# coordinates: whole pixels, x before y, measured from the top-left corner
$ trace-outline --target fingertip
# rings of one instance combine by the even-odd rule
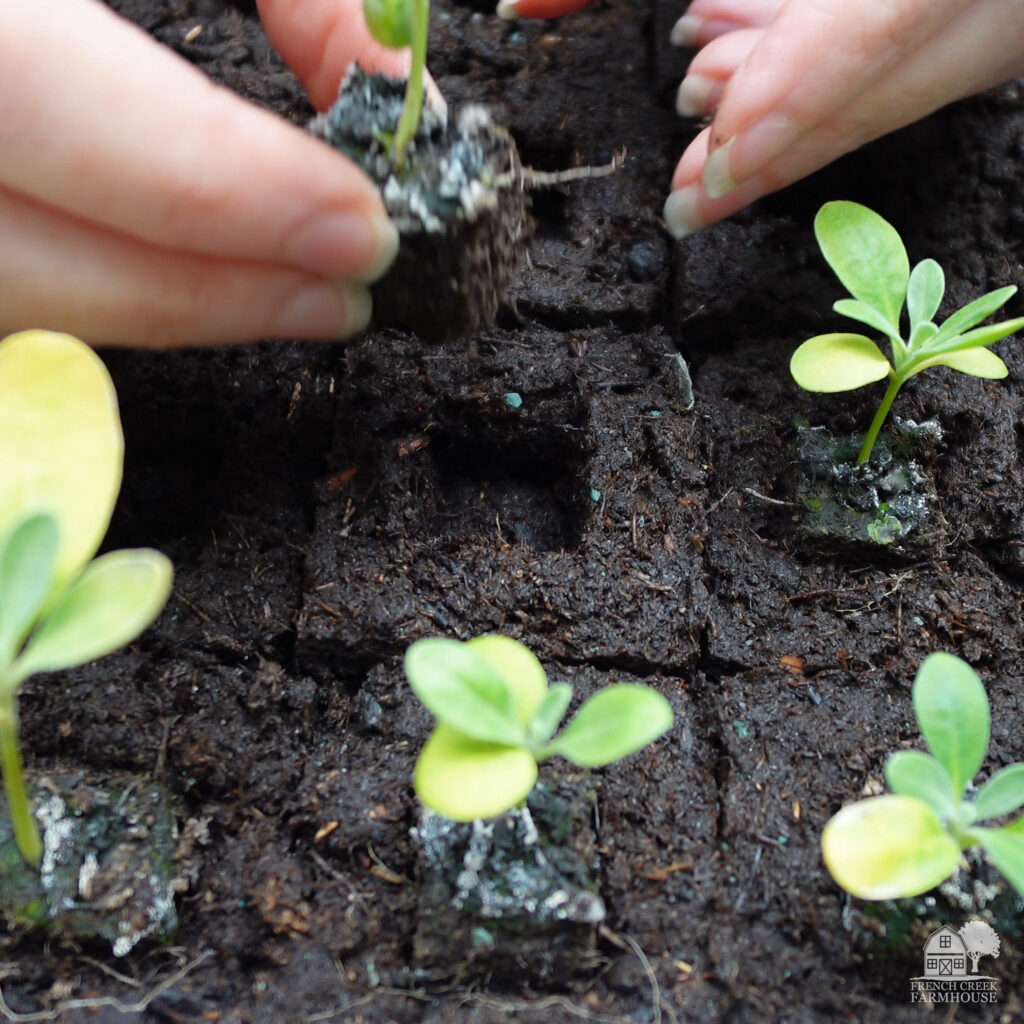
[[[670,44],[677,47],[692,46],[696,45],[704,22],[702,18],[687,14],[679,18],[671,30],[670,39]]]
[[[685,76],[678,89],[676,99],[676,109],[678,114],[685,117],[701,117],[713,109],[722,90],[721,84],[702,75],[690,73]]]
[[[545,19],[557,17],[575,12],[587,6],[591,0],[499,0],[497,12],[500,16],[506,19],[515,18],[524,18]]]
[[[730,165],[730,155],[736,139],[732,138],[709,154],[705,162],[702,174],[702,180],[708,195],[714,198],[721,198],[727,195],[735,189],[737,184],[732,175]]]
[[[322,275],[356,280],[366,284],[376,281],[388,270],[399,248],[398,231],[383,213],[334,210],[317,216],[297,232],[284,252],[289,262]]]
[[[670,234],[679,241],[707,226],[698,211],[699,185],[689,185],[670,193],[663,207],[663,217]]]
[[[728,195],[740,185],[754,178],[774,161],[791,151],[804,133],[806,129],[785,113],[772,112],[757,119],[711,151],[705,163],[702,177],[709,196],[717,199]]]
[[[677,190],[689,185],[700,181],[704,163],[707,158],[710,136],[710,128],[704,128],[689,144],[682,155],[674,172],[671,186],[672,190]]]
[[[288,301],[284,304],[270,325],[269,335],[273,337],[335,340],[353,337],[368,326],[372,313],[372,302],[368,288],[361,284],[347,284],[333,285],[327,282],[314,282],[303,287]]]

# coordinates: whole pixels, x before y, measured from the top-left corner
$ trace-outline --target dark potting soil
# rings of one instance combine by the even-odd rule
[[[526,164],[550,170],[629,155],[620,173],[536,196],[537,231],[496,326],[464,343],[432,347],[397,331],[370,334],[346,347],[282,342],[221,352],[107,353],[121,398],[128,450],[125,484],[109,543],[157,545],[176,563],[175,594],[160,621],[128,650],[68,675],[30,680],[21,699],[26,758],[34,771],[137,771],[162,780],[178,797],[199,864],[172,947],[142,946],[117,961],[102,946],[60,947],[28,935],[3,938],[2,991],[10,1009],[66,1021],[783,1021],[921,1021],[908,981],[921,972],[920,949],[881,952],[855,924],[860,915],[824,872],[817,845],[823,824],[841,805],[880,787],[885,755],[916,742],[910,684],[924,655],[940,648],[966,657],[983,675],[994,711],[989,770],[1024,757],[1024,470],[1024,346],[1013,339],[998,347],[1011,375],[997,384],[938,370],[914,379],[895,404],[901,418],[938,421],[944,436],[928,465],[948,528],[940,545],[907,560],[874,549],[812,550],[798,540],[792,469],[798,420],[848,434],[867,427],[877,391],[810,397],[790,381],[787,359],[804,337],[834,328],[839,287],[814,249],[811,218],[825,199],[853,198],[876,208],[902,231],[913,259],[934,255],[946,267],[951,305],[1010,282],[1022,286],[1024,93],[1016,84],[956,106],[679,245],[658,224],[672,164],[695,129],[671,111],[686,57],[664,43],[679,6],[606,2],[557,23],[509,24],[472,5],[439,0],[432,15],[432,69],[451,105],[485,101],[513,134]],[[595,845],[605,926],[577,968],[537,982],[526,962],[468,979],[456,948],[448,981],[413,962],[419,889],[411,767],[432,723],[403,683],[399,659],[413,639],[503,631],[527,643],[582,698],[609,681],[641,681],[664,692],[677,714],[673,731],[620,766],[595,773]],[[295,82],[271,53],[250,7],[208,0],[120,0],[115,6],[224,84],[302,124],[311,115]],[[965,1020],[1021,1020],[1021,950],[1005,932],[1001,956],[984,964],[1002,983],[999,1003],[959,1009]],[[677,354],[689,361],[697,403],[689,410]]]

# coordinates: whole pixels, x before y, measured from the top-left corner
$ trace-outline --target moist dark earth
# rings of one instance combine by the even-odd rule
[[[1014,338],[998,346],[1011,374],[995,384],[940,369],[912,379],[895,404],[901,419],[938,422],[943,439],[925,460],[948,528],[928,549],[898,556],[884,548],[811,548],[800,539],[793,490],[795,425],[805,421],[842,434],[865,430],[880,395],[875,387],[834,397],[803,394],[788,376],[789,355],[806,336],[843,327],[830,309],[841,290],[815,249],[812,216],[826,199],[861,200],[901,229],[913,261],[930,255],[944,264],[950,289],[942,314],[988,289],[1023,282],[1021,172],[1024,94],[1017,83],[947,109],[682,244],[670,241],[658,218],[675,160],[699,126],[673,114],[674,93],[688,57],[665,43],[682,6],[615,0],[553,23],[503,23],[484,5],[437,0],[432,13],[430,65],[451,107],[483,101],[512,133],[526,163],[547,171],[628,157],[618,174],[533,195],[534,236],[494,327],[454,344],[382,329],[343,347],[282,339],[249,348],[168,353],[104,352],[120,394],[127,441],[126,479],[108,545],[155,545],[175,561],[175,591],[160,621],[129,649],[69,675],[30,680],[21,699],[25,756],[35,773],[137,771],[170,787],[199,858],[171,945],[143,945],[121,960],[99,945],[68,946],[25,934],[3,938],[4,1016],[21,1021],[430,1022],[1022,1020],[1021,943],[1004,930],[1001,955],[983,965],[1002,982],[997,1005],[929,1010],[910,1004],[910,978],[921,973],[920,944],[884,951],[859,924],[863,907],[838,891],[820,862],[819,833],[838,807],[880,787],[886,754],[919,743],[909,692],[919,662],[935,649],[959,654],[979,670],[994,708],[987,772],[1024,757],[1024,478],[1024,348]],[[432,724],[400,672],[404,648],[424,635],[463,638],[499,630],[532,647],[553,678],[571,681],[579,700],[608,682],[641,681],[668,697],[677,722],[657,744],[592,777],[597,881],[608,912],[593,949],[546,975],[521,957],[474,970],[470,950],[452,947],[447,970],[414,962],[419,882],[411,769]],[[299,86],[268,46],[252,7],[209,0],[119,0],[113,5],[219,82],[301,124],[312,115]],[[689,364],[695,401],[690,409],[677,355]],[[553,761],[542,774],[560,781],[570,769]]]

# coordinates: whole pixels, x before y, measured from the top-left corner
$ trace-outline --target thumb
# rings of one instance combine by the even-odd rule
[[[380,72],[395,77],[406,77],[410,67],[409,49],[391,50],[374,40],[366,25],[361,0],[257,0],[257,7],[270,40],[301,81],[314,106],[320,111],[329,107],[337,96],[339,84],[351,63],[356,60],[368,72]]]

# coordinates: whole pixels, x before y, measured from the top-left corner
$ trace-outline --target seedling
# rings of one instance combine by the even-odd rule
[[[170,593],[172,568],[165,556],[148,549],[114,551],[92,559],[107,529],[122,477],[123,441],[113,383],[95,352],[70,335],[28,330],[0,340],[0,757],[7,800],[18,848],[27,862],[38,867],[43,849],[25,788],[18,734],[17,691],[32,674],[72,667],[101,656],[132,640],[155,618]]]
[[[364,0],[364,14],[367,25],[374,38],[386,48],[401,49],[411,45],[412,58],[402,111],[393,136],[389,141],[389,150],[396,164],[403,166],[407,146],[416,133],[423,105],[429,20],[429,0]]]
[[[554,734],[572,698],[571,686],[560,682],[549,686],[542,665],[529,649],[509,637],[489,635],[463,642],[433,637],[415,642],[405,654],[405,672],[416,695],[439,721],[416,762],[414,785],[420,800],[430,809],[457,822],[496,816],[524,801],[536,782],[539,762],[558,754],[583,767],[601,767],[631,754],[662,735],[672,725],[673,715],[666,699],[652,689],[637,684],[615,684],[602,689],[583,704],[560,735]]]
[[[939,326],[933,320],[945,292],[944,274],[936,260],[924,259],[910,271],[908,255],[897,231],[879,215],[854,201],[827,202],[815,216],[814,231],[823,255],[852,297],[836,301],[833,311],[880,331],[890,340],[891,363],[873,340],[859,333],[835,333],[820,335],[805,341],[792,356],[790,370],[797,383],[808,391],[832,393],[854,389],[889,377],[889,384],[857,458],[858,466],[869,459],[883,423],[900,388],[913,375],[932,366],[943,365],[972,376],[1000,380],[1009,372],[1001,359],[986,347],[1024,327],[1024,317],[980,327],[976,326],[1010,299],[1017,289],[1012,285],[987,293],[958,310]],[[901,333],[901,316],[906,302],[909,332],[905,340]]]
[[[963,850],[978,845],[1018,892],[1024,897],[1024,815],[1003,826],[977,824],[1014,813],[1024,806],[1024,763],[1015,763],[993,774],[970,798],[965,795],[983,760],[989,743],[989,706],[985,690],[976,673],[961,659],[946,653],[933,653],[923,662],[913,685],[913,703],[919,727],[931,754],[915,750],[898,752],[889,758],[884,771],[892,794],[870,798],[843,808],[827,823],[822,836],[823,859],[836,882],[853,895],[872,901],[914,896],[935,887],[951,875],[960,863]]]

